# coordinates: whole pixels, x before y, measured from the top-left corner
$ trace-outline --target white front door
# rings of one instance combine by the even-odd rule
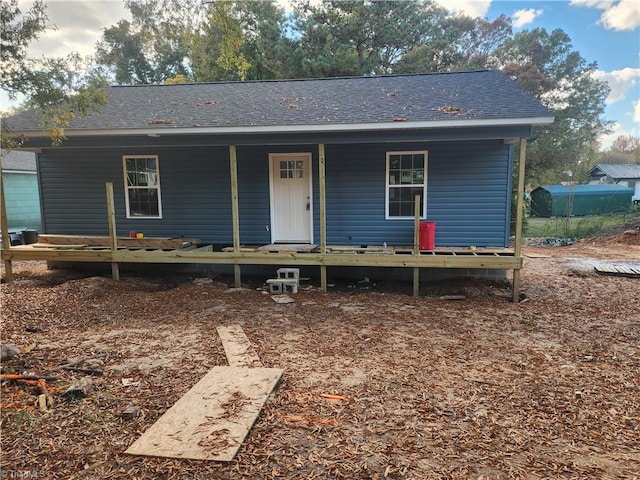
[[[285,154],[270,154],[271,221],[272,237],[272,243],[312,243],[312,235],[311,159],[311,153],[287,153]]]

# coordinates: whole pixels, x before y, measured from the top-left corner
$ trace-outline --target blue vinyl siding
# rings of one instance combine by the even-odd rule
[[[429,154],[429,166],[427,219],[437,222],[436,233],[436,245],[451,246],[508,246],[511,187],[511,171],[512,147],[497,141],[480,142],[432,145]]]
[[[390,245],[413,245],[413,220],[399,219],[385,220],[385,180],[386,151],[428,150],[427,189],[427,220],[436,222],[436,246],[506,246],[508,239],[508,216],[511,180],[511,148],[500,141],[456,143],[450,142],[380,146],[367,146],[363,145],[327,148],[327,219],[328,243],[341,244],[347,243],[380,245],[384,242]]]
[[[38,190],[38,180],[35,173],[10,172],[3,172],[3,183],[6,206],[7,219],[9,228],[19,228],[24,227],[39,230],[41,229],[41,215]]]
[[[247,245],[271,244],[271,232],[267,228],[270,224],[269,161],[268,155],[270,150],[263,147],[239,147],[237,151],[238,165],[238,177],[240,232],[241,243]],[[272,147],[275,151],[279,151],[281,147]]]
[[[228,147],[203,146],[199,147],[160,147],[97,149],[93,150],[47,149],[39,158],[43,212],[46,233],[98,235],[108,235],[105,182],[113,182],[114,188],[118,235],[126,235],[133,230],[152,236],[177,237],[197,237],[216,246],[231,245],[232,227]],[[436,246],[506,246],[508,239],[512,148],[499,140],[326,145],[327,238],[328,244],[413,245],[413,219],[385,219],[386,151],[428,150],[427,189],[427,220],[437,222]],[[270,223],[269,153],[312,152],[314,242],[319,242],[318,152],[316,144],[281,146],[239,146],[237,150],[241,244],[247,245],[267,244],[271,242]],[[163,219],[126,219],[121,155],[158,154],[163,214]]]
[[[114,186],[117,234],[124,237],[132,230],[151,236],[178,237],[197,237],[212,243],[228,242],[232,235],[232,225],[230,203],[229,157],[227,148],[204,147],[187,149],[155,148],[138,149],[86,150],[82,153],[74,150],[52,150],[40,155],[39,164],[41,179],[41,192],[46,233],[65,234],[108,235],[105,183],[112,182]],[[163,214],[163,219],[127,219],[126,215],[122,159],[122,155],[158,154]]]

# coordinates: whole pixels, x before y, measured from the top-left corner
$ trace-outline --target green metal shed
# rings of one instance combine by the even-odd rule
[[[35,154],[29,152],[0,150],[2,178],[5,194],[8,223],[9,227],[36,229],[41,231],[41,212]]]
[[[531,193],[531,212],[532,216],[548,217],[574,215],[575,216],[594,215],[626,211],[631,205],[632,197],[634,190],[617,184],[605,184],[603,185],[545,185],[535,188]]]

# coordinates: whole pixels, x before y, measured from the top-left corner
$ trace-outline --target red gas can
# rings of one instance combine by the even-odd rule
[[[435,247],[435,237],[436,223],[432,222],[422,221],[419,226],[419,250],[433,250]]]

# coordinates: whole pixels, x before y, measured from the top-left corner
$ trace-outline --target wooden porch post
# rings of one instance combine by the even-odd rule
[[[414,201],[414,256],[420,256],[419,243],[420,214],[421,197],[420,195],[416,195]],[[413,267],[413,296],[419,296],[419,267]]]
[[[6,208],[4,188],[3,184],[1,162],[0,165],[0,228],[2,232],[2,247],[4,259],[5,273],[5,282],[12,282],[14,279],[11,260],[7,259],[8,252],[11,247],[10,238],[8,230],[8,222]]]
[[[319,155],[318,159],[319,169],[319,210],[320,248],[320,252],[323,257],[326,253],[326,179],[325,150],[325,144],[318,144]],[[320,268],[321,272],[321,287],[323,291],[327,292],[327,267],[323,263]]]
[[[113,256],[117,251],[117,235],[115,209],[113,183],[107,181],[106,186],[108,221],[111,253]],[[120,281],[119,267],[118,263],[111,261],[112,273],[112,278],[117,281]]]
[[[523,219],[524,185],[526,157],[526,138],[520,138],[519,147],[519,157],[518,182],[516,196],[516,222],[515,229],[514,252],[515,258],[521,262],[522,229]],[[514,269],[513,274],[513,303],[519,303],[520,278],[520,267]]]
[[[230,170],[231,190],[232,212],[233,244],[233,251],[236,256],[240,253],[239,211],[238,192],[237,165],[237,156],[236,145],[230,145]],[[235,288],[241,288],[241,269],[240,264],[234,262],[234,284]]]

